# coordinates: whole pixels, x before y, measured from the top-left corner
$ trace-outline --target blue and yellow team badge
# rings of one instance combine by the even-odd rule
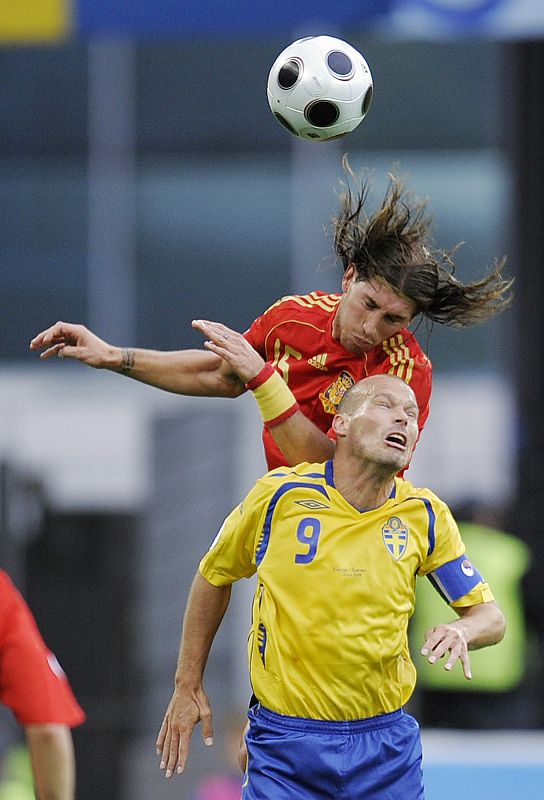
[[[392,557],[396,560],[400,560],[406,551],[408,539],[408,529],[398,517],[391,517],[382,528],[382,536],[385,546]]]

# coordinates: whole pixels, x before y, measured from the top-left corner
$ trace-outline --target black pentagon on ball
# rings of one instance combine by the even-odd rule
[[[304,116],[309,123],[315,127],[324,128],[331,126],[338,120],[339,114],[339,110],[335,103],[328,100],[317,100],[307,105],[304,111]]]
[[[353,71],[353,64],[351,58],[346,53],[336,50],[330,52],[327,56],[327,65],[333,74],[344,79],[350,77]]]
[[[278,112],[274,112],[274,115],[280,124],[285,127],[288,131],[296,136],[299,135],[292,125],[280,114]]]
[[[374,87],[370,86],[364,96],[362,106],[362,116],[364,117],[367,113],[370,107],[372,101],[373,93],[373,88]]]
[[[285,90],[290,89],[296,84],[301,72],[301,64],[295,59],[290,59],[283,64],[278,73],[277,81],[280,87]]]

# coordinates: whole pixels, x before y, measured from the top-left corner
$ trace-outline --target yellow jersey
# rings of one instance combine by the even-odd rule
[[[242,503],[226,519],[199,568],[202,577],[218,587],[258,573],[248,648],[250,676],[255,695],[264,706],[280,714],[316,719],[333,720],[361,719],[396,710],[405,704],[414,689],[416,674],[408,649],[407,627],[414,609],[416,576],[430,575],[452,604],[467,606],[494,599],[490,589],[464,554],[464,547],[456,524],[446,504],[427,489],[415,489],[409,481],[396,477],[391,495],[381,507],[362,511],[352,506],[334,486],[333,461],[273,470],[258,481]]]

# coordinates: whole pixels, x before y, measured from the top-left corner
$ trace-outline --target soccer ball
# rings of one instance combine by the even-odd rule
[[[270,107],[277,120],[294,135],[311,140],[326,140],[342,136],[356,128],[367,114],[372,99],[373,83],[369,67],[362,55],[348,43],[330,36],[322,35],[297,40],[282,51],[272,66],[268,77],[267,94]]]

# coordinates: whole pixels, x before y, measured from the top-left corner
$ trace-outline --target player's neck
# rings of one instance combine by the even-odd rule
[[[355,467],[351,459],[334,459],[334,479],[335,487],[352,506],[361,511],[379,507],[389,499],[394,485],[394,476],[373,464]]]

